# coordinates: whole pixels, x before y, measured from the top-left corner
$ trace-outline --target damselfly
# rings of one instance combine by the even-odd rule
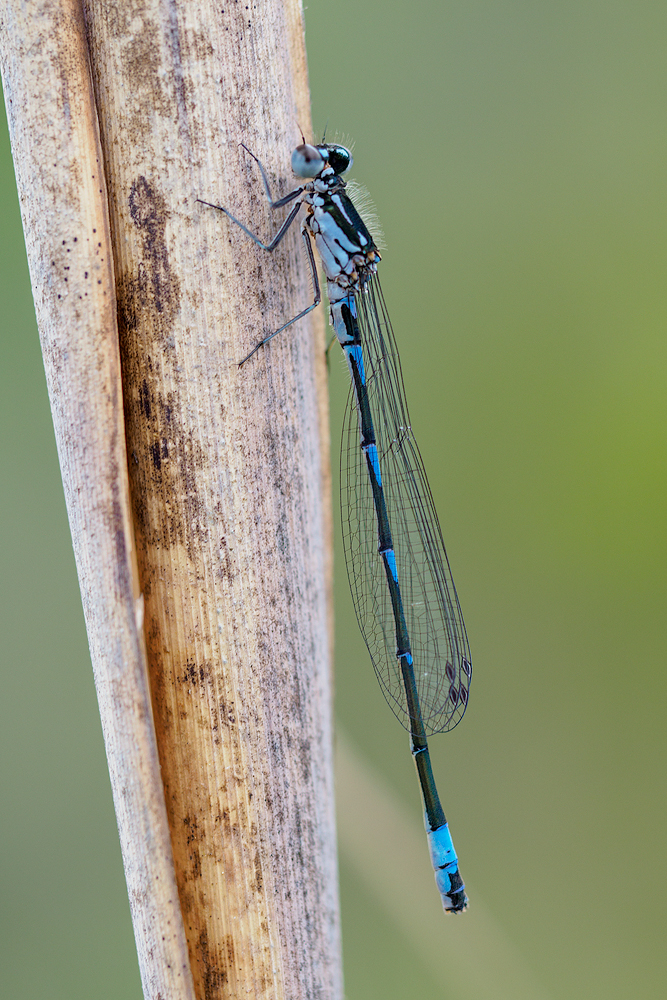
[[[468,903],[449,829],[433,778],[427,736],[454,728],[466,709],[472,671],[468,640],[424,466],[410,427],[398,352],[377,273],[379,250],[348,194],[342,176],[352,164],[351,151],[335,143],[306,144],[305,140],[292,153],[292,170],[306,182],[275,202],[262,163],[244,146],[257,163],[272,210],[295,202],[272,241],[264,243],[224,207],[202,202],[223,212],[264,250],[273,252],[286,234],[303,204],[307,207],[301,230],[313,281],[314,302],[261,341],[239,364],[244,364],[258,349],[319,305],[320,290],[311,240],[316,243],[326,278],[332,327],[347,359],[352,382],[343,432],[341,459],[341,506],[348,577],[358,622],[387,702],[409,733],[424,804],[426,829],[436,881],[445,911],[462,912]]]

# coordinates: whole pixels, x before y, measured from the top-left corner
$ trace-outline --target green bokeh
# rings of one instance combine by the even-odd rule
[[[370,188],[387,238],[381,277],[399,341],[412,418],[431,480],[471,638],[476,671],[470,709],[459,730],[433,741],[434,762],[471,894],[475,889],[552,1000],[652,1000],[664,992],[665,863],[665,495],[667,483],[666,183],[667,9],[656,3],[415,2],[403,5],[311,0],[306,15],[314,123],[356,138],[354,176]],[[137,997],[141,995],[106,768],[34,320],[7,138],[3,132],[0,186],[3,325],[2,406],[3,682],[0,722],[3,786],[2,993],[19,1000]],[[418,813],[417,789],[404,735],[386,709],[354,627],[341,554],[337,551],[337,713],[368,758]],[[347,1000],[444,997],[442,991],[341,858]],[[346,376],[335,354],[331,377],[334,456],[346,392]]]

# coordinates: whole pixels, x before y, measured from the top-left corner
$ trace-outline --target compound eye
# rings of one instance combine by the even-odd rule
[[[321,150],[314,146],[309,144],[302,144],[293,151],[291,163],[293,171],[298,177],[305,178],[313,178],[319,175],[326,163],[326,157]]]
[[[352,166],[353,160],[351,152],[345,147],[341,145],[331,144],[327,144],[328,156],[329,163],[336,174],[339,175],[345,172]]]

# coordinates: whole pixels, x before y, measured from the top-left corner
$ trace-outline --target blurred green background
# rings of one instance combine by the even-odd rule
[[[315,128],[356,137],[354,176],[371,190],[387,238],[381,276],[402,354],[412,420],[430,477],[470,635],[475,675],[469,712],[457,731],[432,741],[434,764],[471,898],[471,911],[458,920],[441,916],[424,846],[414,891],[388,907],[376,872],[366,872],[347,836],[341,834],[341,878],[347,1000],[523,997],[652,1000],[665,991],[665,732],[667,400],[666,202],[667,7],[647,0],[549,3],[415,0],[411,4],[310,0],[306,21]],[[0,611],[5,656],[0,717],[2,788],[2,994],[15,999],[141,998],[139,979],[93,685],[34,318],[7,136],[3,125],[0,170],[2,358],[0,369],[3,565]],[[340,549],[337,553],[337,716],[387,803],[420,832],[418,792],[405,736],[385,706],[355,627]],[[337,358],[331,376],[334,463],[347,385]],[[435,948],[420,948],[409,928],[422,926]]]

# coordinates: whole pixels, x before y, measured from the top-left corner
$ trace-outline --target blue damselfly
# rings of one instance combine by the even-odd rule
[[[347,359],[352,382],[345,419],[341,455],[341,507],[347,569],[357,619],[386,700],[410,736],[424,804],[426,829],[436,881],[446,912],[462,912],[468,904],[447,822],[433,778],[427,736],[454,728],[466,709],[472,670],[468,640],[424,466],[410,427],[398,352],[377,273],[381,254],[348,194],[342,176],[352,164],[351,151],[336,143],[307,144],[305,140],[292,152],[292,171],[306,182],[274,202],[262,163],[244,147],[257,163],[272,210],[295,203],[273,239],[265,244],[223,206],[200,202],[222,211],[266,252],[276,249],[304,204],[307,210],[301,228],[314,288],[313,302],[255,346],[240,365],[271,340],[317,306],[321,298],[312,240],[318,250],[326,278],[332,327]]]

